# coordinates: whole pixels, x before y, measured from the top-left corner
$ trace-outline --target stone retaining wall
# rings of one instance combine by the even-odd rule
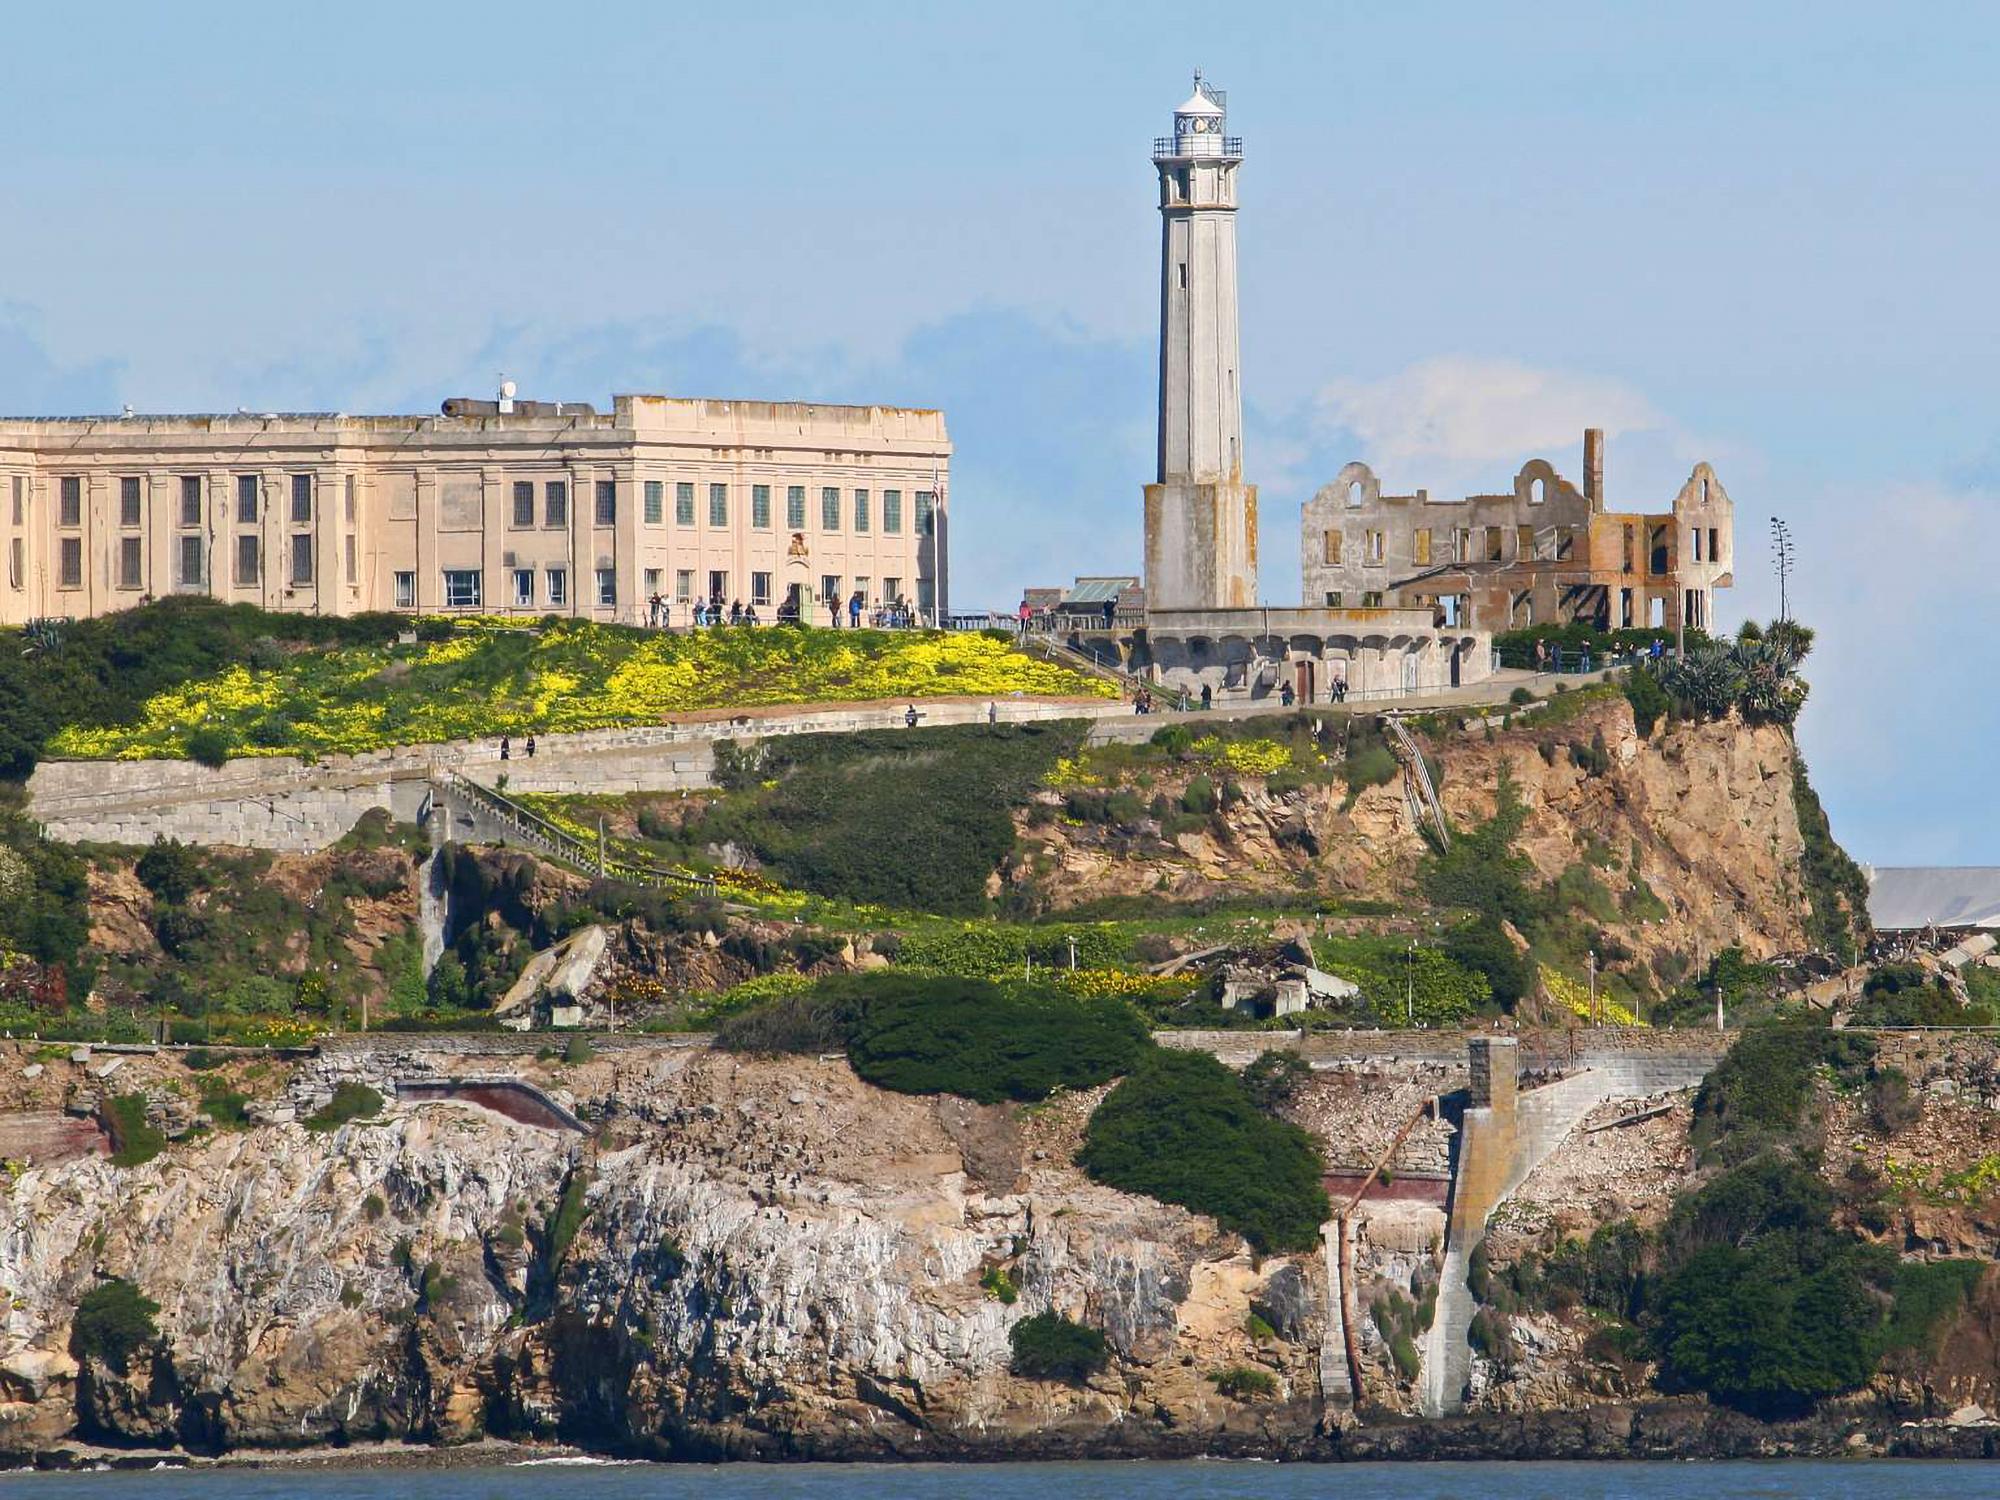
[[[54,839],[138,845],[162,836],[189,842],[309,853],[338,840],[371,808],[385,808],[404,821],[416,816],[433,767],[451,768],[491,786],[505,773],[509,791],[560,795],[674,791],[712,786],[715,742],[812,733],[838,733],[903,727],[907,705],[871,704],[727,716],[537,737],[537,755],[529,760],[517,738],[510,760],[500,761],[498,739],[391,748],[307,764],[294,757],[245,757],[215,769],[187,761],[43,761],[30,779],[28,812]],[[995,700],[926,700],[917,705],[923,726],[987,723],[990,705],[1003,723],[1112,718],[1130,710],[1109,700],[1003,698]]]

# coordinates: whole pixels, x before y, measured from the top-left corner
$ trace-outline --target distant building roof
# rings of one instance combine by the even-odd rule
[[[1115,601],[1127,589],[1136,585],[1139,581],[1135,576],[1078,577],[1073,586],[1066,594],[1063,602],[1067,605],[1101,604],[1107,601]]]
[[[2000,929],[2000,867],[1879,867],[1870,869],[1868,905],[1870,920],[1880,932],[1913,931],[1930,927]]]

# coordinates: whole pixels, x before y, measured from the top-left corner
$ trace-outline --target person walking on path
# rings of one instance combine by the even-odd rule
[[[504,762],[509,760],[511,755],[510,737],[503,735],[500,740],[499,757]]]
[[[1209,711],[1212,706],[1212,696],[1211,687],[1205,683],[1201,686],[1200,697],[1202,711]]]
[[[997,726],[999,716],[998,715],[997,701],[989,701],[987,716],[989,726]]]
[[[861,590],[855,590],[848,603],[849,620],[850,628],[860,628],[861,617],[865,607],[865,601]]]
[[[828,605],[830,618],[829,628],[839,629],[840,622],[841,604],[837,595],[829,599]]]
[[[531,760],[535,757],[536,751],[536,741],[532,732],[527,738],[524,746],[526,757]]]
[[[1104,628],[1108,631],[1112,630],[1115,623],[1117,604],[1115,599],[1108,599],[1103,602],[1102,611]]]
[[[1282,706],[1289,709],[1294,705],[1295,697],[1294,689],[1289,681],[1282,683],[1280,696]]]
[[[921,716],[912,703],[907,709],[904,718],[907,728],[914,729],[917,725]]]

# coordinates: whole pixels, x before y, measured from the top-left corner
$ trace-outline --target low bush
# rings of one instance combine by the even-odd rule
[[[1278,1382],[1271,1372],[1260,1367],[1238,1365],[1216,1372],[1208,1376],[1220,1394],[1233,1400],[1246,1401],[1269,1399],[1278,1393]]]
[[[104,1106],[103,1119],[109,1135],[112,1148],[110,1159],[114,1165],[125,1167],[141,1165],[159,1155],[166,1145],[166,1138],[163,1132],[148,1122],[146,1099],[138,1093],[111,1097]]]
[[[129,1281],[113,1278],[88,1291],[75,1309],[68,1350],[79,1361],[98,1359],[121,1376],[127,1373],[131,1356],[159,1336],[155,1319],[160,1307]]]
[[[1102,1371],[1109,1362],[1109,1349],[1102,1333],[1051,1312],[1020,1320],[1010,1331],[1012,1373],[1028,1378],[1079,1383]]]
[[[1240,1077],[1209,1054],[1155,1049],[1100,1104],[1088,1124],[1078,1162],[1097,1181],[1211,1215],[1224,1227],[1242,1234],[1258,1252],[1311,1249],[1331,1209],[1320,1179],[1324,1166],[1309,1134],[1263,1114]]]
[[[352,1121],[369,1119],[379,1114],[385,1104],[382,1096],[370,1086],[353,1081],[339,1083],[327,1104],[304,1121],[306,1129],[317,1132],[331,1131]]]

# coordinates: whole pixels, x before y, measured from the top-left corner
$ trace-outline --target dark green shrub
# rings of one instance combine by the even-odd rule
[[[201,1106],[217,1127],[227,1129],[242,1129],[249,1124],[247,1109],[249,1096],[216,1083],[203,1089],[201,1096]]]
[[[1018,1291],[1006,1267],[998,1264],[987,1267],[982,1273],[979,1284],[984,1291],[1004,1305],[1013,1305],[1018,1299]]]
[[[198,850],[157,835],[153,842],[135,863],[135,875],[157,902],[178,905],[184,904],[204,886],[203,861]]]
[[[1108,999],[1083,999],[1004,986],[976,979],[882,974],[862,982],[867,999],[848,1041],[848,1057],[856,1073],[873,1084],[904,1093],[952,1093],[987,1103],[1045,1098],[1059,1088],[1092,1087],[1131,1069],[1151,1042],[1144,1021],[1124,1002]]]
[[[1220,1394],[1232,1400],[1249,1401],[1271,1398],[1278,1393],[1277,1379],[1267,1370],[1260,1367],[1238,1365],[1213,1373],[1209,1378]]]
[[[84,1295],[77,1307],[69,1339],[69,1353],[79,1361],[98,1359],[119,1375],[127,1374],[130,1356],[159,1337],[155,1318],[160,1308],[131,1282],[116,1278],[105,1281]]]
[[[1754,1028],[1743,1033],[1720,1064],[1705,1079],[1695,1098],[1692,1137],[1699,1155],[1733,1161],[1745,1160],[1774,1138],[1787,1138],[1801,1126],[1819,1070],[1828,1066],[1856,1078],[1874,1049],[1865,1037],[1832,1031],[1822,1025],[1788,1023]]]
[[[1967,1258],[1926,1262],[1899,1262],[1895,1271],[1893,1308],[1880,1340],[1884,1352],[1906,1349],[1919,1349],[1934,1352],[1939,1334],[1950,1325],[1951,1319],[1967,1304],[1986,1272],[1987,1263]]]
[[[1104,1369],[1109,1362],[1109,1350],[1102,1333],[1049,1311],[1017,1322],[1009,1332],[1012,1351],[1011,1370],[1015,1375],[1033,1379],[1058,1380],[1079,1383]]]
[[[1398,1376],[1405,1383],[1413,1382],[1420,1372],[1421,1364],[1413,1339],[1406,1333],[1398,1332],[1389,1342],[1392,1360]]]
[[[1251,1097],[1260,1109],[1273,1114],[1293,1098],[1310,1076],[1310,1066],[1300,1053],[1290,1050],[1270,1050],[1261,1054],[1242,1071],[1242,1080]]]
[[[1195,736],[1186,725],[1170,724],[1155,731],[1149,743],[1176,758],[1184,756],[1190,752]]]
[[[551,1270],[559,1268],[588,1214],[587,1193],[593,1179],[587,1168],[579,1167],[571,1172],[565,1183],[556,1212],[549,1225],[546,1236],[545,1259]]]
[[[1534,980],[1528,959],[1506,934],[1497,919],[1486,918],[1451,929],[1444,939],[1444,954],[1454,962],[1486,977],[1494,1000],[1510,1011],[1531,990]]]
[[[566,1039],[561,1060],[568,1065],[580,1065],[592,1061],[596,1054],[588,1036],[580,1033],[574,1033]]]
[[[1601,729],[1594,729],[1588,745],[1572,742],[1569,747],[1571,762],[1588,776],[1601,776],[1611,769],[1611,758]]]
[[[1205,816],[1215,811],[1218,804],[1216,791],[1213,784],[1207,776],[1199,774],[1191,778],[1180,800],[1183,811],[1200,816]]]
[[[165,1134],[147,1121],[147,1105],[145,1097],[136,1093],[111,1097],[104,1105],[103,1120],[109,1134],[112,1148],[110,1159],[114,1165],[125,1167],[141,1165],[159,1155],[166,1145]]]
[[[205,727],[196,730],[189,734],[186,741],[187,758],[212,768],[220,768],[229,760],[233,746],[228,735],[219,729]]]
[[[1323,1165],[1311,1137],[1296,1127],[1272,1119],[1259,1110],[1243,1080],[1207,1053],[1153,1050],[1100,1105],[1089,1122],[1078,1162],[1096,1181],[1212,1215],[1222,1226],[1242,1234],[1259,1252],[1311,1249],[1331,1209],[1321,1182]]]
[[[1867,1093],[1867,1107],[1871,1122],[1881,1134],[1890,1135],[1916,1122],[1922,1112],[1921,1100],[1916,1097],[1905,1074],[1894,1068],[1884,1068],[1870,1078]]]
[[[383,1096],[369,1086],[350,1080],[338,1084],[332,1097],[326,1105],[303,1121],[307,1129],[317,1132],[333,1130],[351,1121],[368,1119],[378,1115],[384,1106]]]
[[[1671,713],[1673,700],[1653,673],[1642,668],[1632,668],[1622,675],[1621,687],[1631,709],[1638,734],[1647,738],[1657,723]]]
[[[1147,816],[1147,807],[1135,793],[1123,789],[1111,793],[1105,798],[1103,806],[1103,821],[1116,825],[1129,827],[1138,823]]]

